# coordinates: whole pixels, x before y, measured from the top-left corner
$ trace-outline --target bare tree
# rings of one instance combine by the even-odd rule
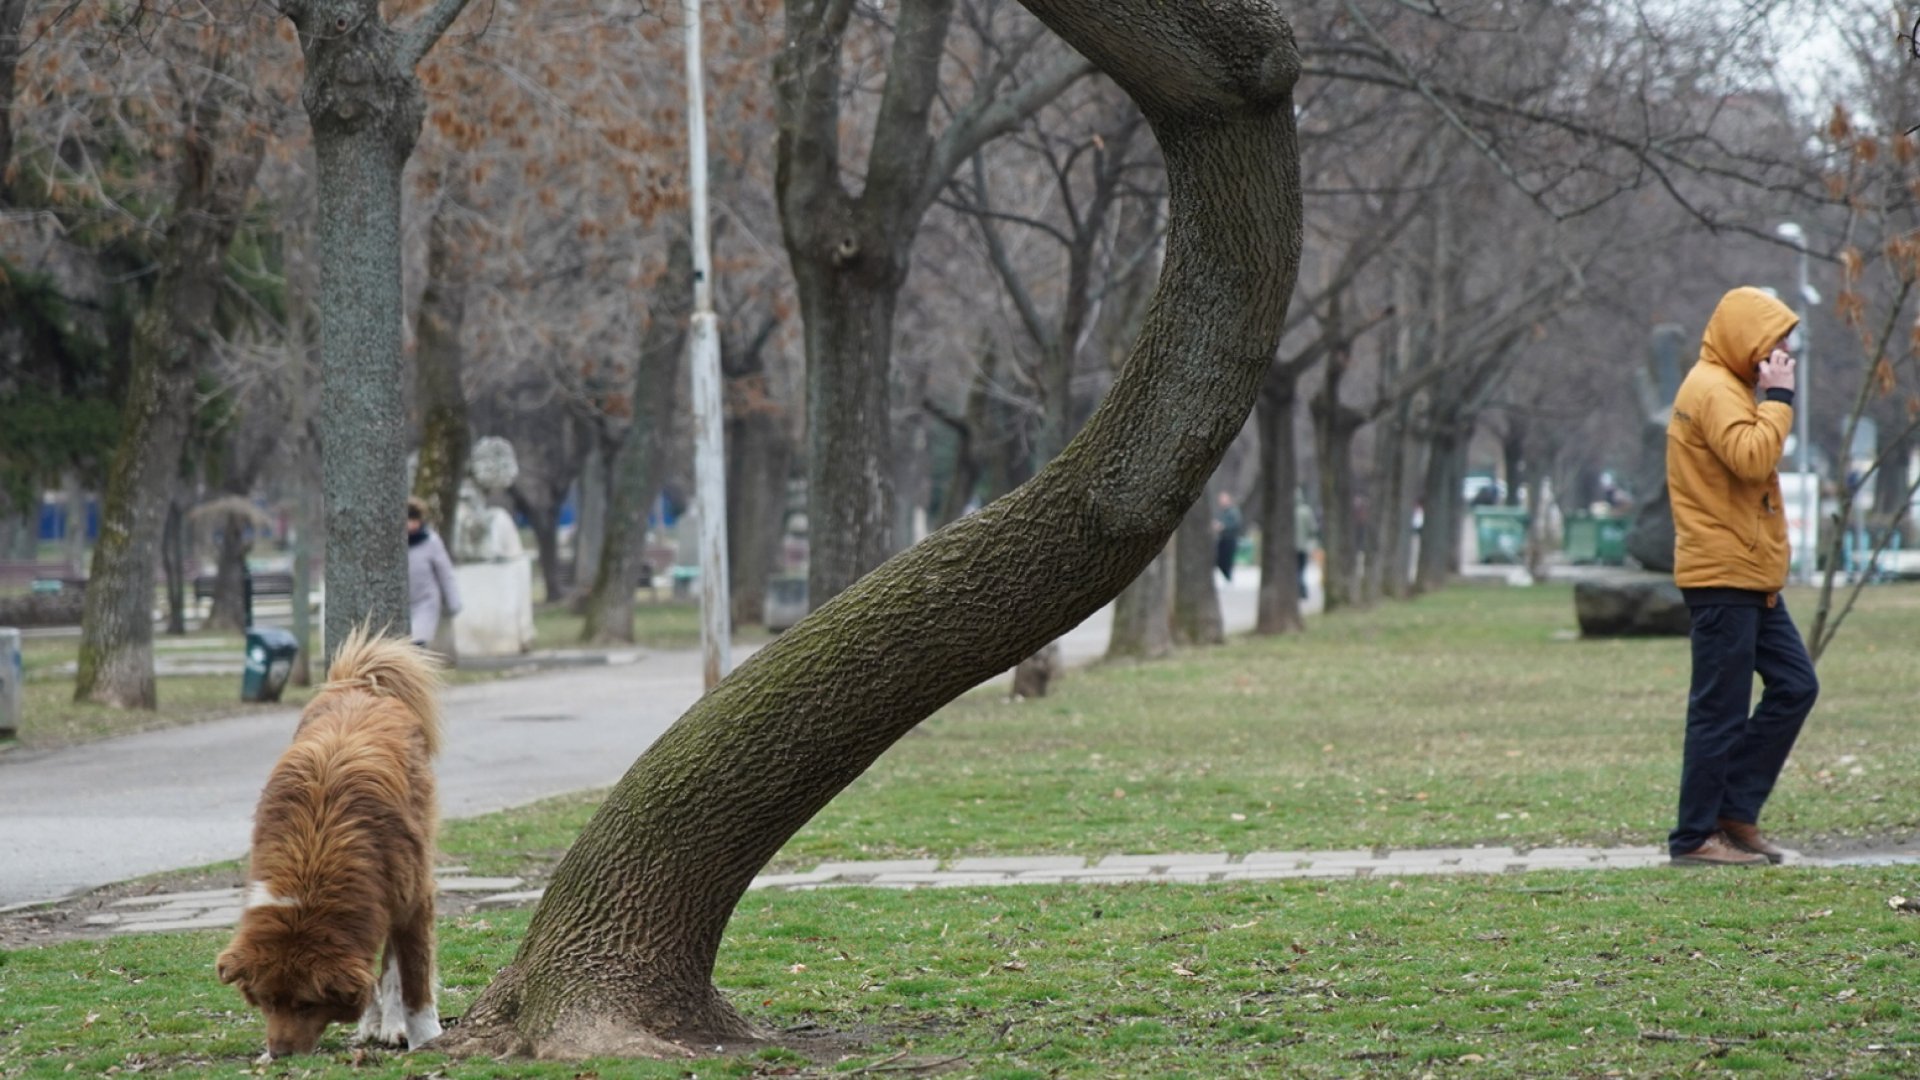
[[[941,68],[955,0],[905,0],[893,21],[884,86],[874,110],[872,140],[865,149],[865,183],[857,195],[845,184],[853,153],[843,145],[843,53],[855,31],[857,5],[847,0],[787,0],[786,41],[774,73],[780,122],[776,190],[804,328],[807,363],[808,490],[810,531],[809,604],[820,606],[891,553],[894,522],[889,421],[893,322],[918,227],[954,172],[988,141],[1012,128],[1088,70],[1080,58],[1066,54],[1032,72],[1029,55],[1043,39],[1036,30],[986,61],[972,95],[937,134],[931,124],[942,90]]]
[[[791,834],[890,745],[940,705],[1018,660],[1107,602],[1160,549],[1245,421],[1281,326],[1299,250],[1298,175],[1290,92],[1298,65],[1290,31],[1275,8],[1259,1],[1170,8],[1150,0],[1111,3],[1098,10],[1034,0],[1033,9],[1108,72],[1142,105],[1165,152],[1173,195],[1167,269],[1132,359],[1097,413],[1063,453],[1021,490],[942,530],[837,596],[717,686],[638,761],[560,864],[517,956],[443,1041],[455,1052],[572,1055],[673,1052],[675,1038],[711,1043],[749,1037],[753,1030],[710,982],[722,930],[755,873]]]
[[[131,375],[122,436],[110,468],[99,543],[94,550],[74,699],[128,707],[153,708],[157,702],[152,653],[154,574],[158,549],[193,411],[196,378],[209,358],[208,335],[224,274],[222,263],[250,196],[266,142],[265,133],[246,113],[245,75],[230,65],[239,50],[216,26],[209,36],[217,43],[203,70],[182,77],[194,85],[185,98],[176,190],[156,280],[136,323],[131,348]]]
[[[290,0],[279,8],[297,30],[307,66],[302,98],[311,122],[318,176],[317,240],[321,258],[320,343],[326,408],[320,416],[328,562],[325,642],[339,642],[354,624],[366,622],[382,633],[403,634],[408,624],[406,554],[401,538],[406,493],[406,431],[402,409],[401,177],[419,135],[426,105],[414,70],[464,8],[467,0],[436,0],[404,29],[387,23],[376,0]]]

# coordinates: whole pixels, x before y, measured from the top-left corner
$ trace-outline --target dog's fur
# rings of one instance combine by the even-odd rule
[[[267,1051],[274,1057],[312,1052],[327,1024],[360,1019],[360,1037],[416,1048],[439,1034],[433,971],[434,880],[432,870],[438,806],[430,763],[440,745],[439,666],[430,654],[405,641],[377,637],[356,629],[337,651],[324,686],[302,714],[293,742],[273,768],[256,809],[245,907],[234,939],[216,962],[220,981],[233,984],[267,1019]]]

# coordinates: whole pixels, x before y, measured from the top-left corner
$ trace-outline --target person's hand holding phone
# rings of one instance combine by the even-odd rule
[[[1759,364],[1757,386],[1762,393],[1772,389],[1780,389],[1792,392],[1795,388],[1795,372],[1798,364],[1795,358],[1784,349],[1775,348],[1767,358]]]

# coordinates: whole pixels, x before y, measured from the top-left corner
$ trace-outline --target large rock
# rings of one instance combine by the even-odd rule
[[[1586,637],[1654,636],[1684,636],[1690,633],[1690,617],[1679,588],[1667,576],[1650,575],[1577,583],[1575,590],[1576,612],[1582,635]]]

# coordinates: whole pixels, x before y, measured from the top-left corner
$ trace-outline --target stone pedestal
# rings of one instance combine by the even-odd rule
[[[1652,636],[1687,636],[1690,632],[1690,617],[1681,593],[1670,577],[1648,574],[1636,577],[1623,576],[1613,580],[1577,583],[1575,590],[1576,613],[1583,637]]]
[[[523,555],[490,562],[457,564],[455,568],[463,609],[452,621],[455,657],[504,656],[519,655],[531,650],[534,638],[532,595],[532,559]]]

